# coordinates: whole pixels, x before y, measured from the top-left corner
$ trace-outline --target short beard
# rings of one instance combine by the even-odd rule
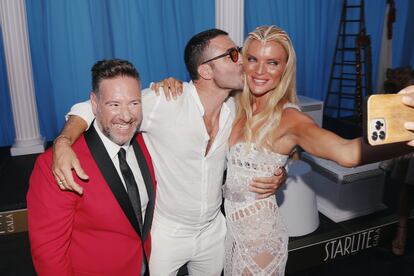
[[[137,132],[138,130],[138,126],[134,131],[131,136],[128,140],[124,142],[125,141],[121,141],[115,136],[111,134],[110,128],[100,128],[102,129],[102,133],[109,139],[116,144],[120,146],[122,146],[127,143],[131,143],[130,142],[134,136]]]
[[[97,124],[102,133],[111,141],[120,146],[122,146],[127,143],[131,141],[134,136],[138,131],[140,126],[140,124],[138,124],[136,128],[130,138],[125,142],[121,141],[111,133],[111,129],[108,127],[103,127],[101,123],[97,119]],[[97,115],[98,118],[99,114],[99,112]]]

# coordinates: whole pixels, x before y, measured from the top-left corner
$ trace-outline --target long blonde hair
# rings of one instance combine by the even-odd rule
[[[244,43],[243,50],[243,56],[244,58],[250,45],[253,40],[258,40],[263,44],[269,41],[274,41],[280,44],[285,50],[287,54],[287,61],[286,66],[279,83],[270,93],[266,105],[262,111],[254,116],[252,106],[254,102],[254,96],[250,93],[250,89],[247,84],[246,77],[243,91],[236,98],[237,114],[236,112],[235,124],[244,118],[246,122],[242,130],[245,141],[249,144],[254,141],[260,148],[271,149],[273,141],[273,134],[278,127],[283,109],[283,105],[288,102],[296,104],[297,100],[296,95],[296,56],[290,39],[285,31],[275,26],[259,26],[254,31],[249,33],[247,38]],[[258,129],[254,134],[253,129]]]

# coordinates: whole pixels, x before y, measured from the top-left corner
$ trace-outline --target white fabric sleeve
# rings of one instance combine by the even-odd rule
[[[149,132],[152,122],[154,115],[156,115],[156,112],[159,106],[160,102],[161,99],[165,99],[165,94],[164,96],[163,88],[160,88],[160,94],[161,95],[157,96],[154,91],[149,88],[142,90],[142,101],[143,119],[142,123],[140,127],[140,130],[144,132]]]
[[[91,124],[95,117],[95,116],[92,111],[92,107],[89,99],[88,101],[81,102],[76,104],[71,107],[70,111],[66,114],[65,119],[68,120],[70,116],[75,115],[81,117],[88,124],[88,128],[89,128]]]

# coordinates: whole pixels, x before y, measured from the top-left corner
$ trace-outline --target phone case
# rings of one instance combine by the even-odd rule
[[[414,133],[404,128],[404,123],[407,121],[414,121],[414,109],[403,104],[402,99],[403,95],[397,94],[379,94],[375,95],[371,95],[368,99],[367,104],[367,126],[366,124],[367,133],[366,133],[369,144],[374,145],[379,145],[398,142],[406,141],[414,139]]]

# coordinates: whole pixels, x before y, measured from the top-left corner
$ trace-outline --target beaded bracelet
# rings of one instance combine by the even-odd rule
[[[54,146],[58,140],[61,139],[66,139],[70,145],[72,143],[71,138],[68,136],[62,134],[58,136],[54,139],[53,144]]]

